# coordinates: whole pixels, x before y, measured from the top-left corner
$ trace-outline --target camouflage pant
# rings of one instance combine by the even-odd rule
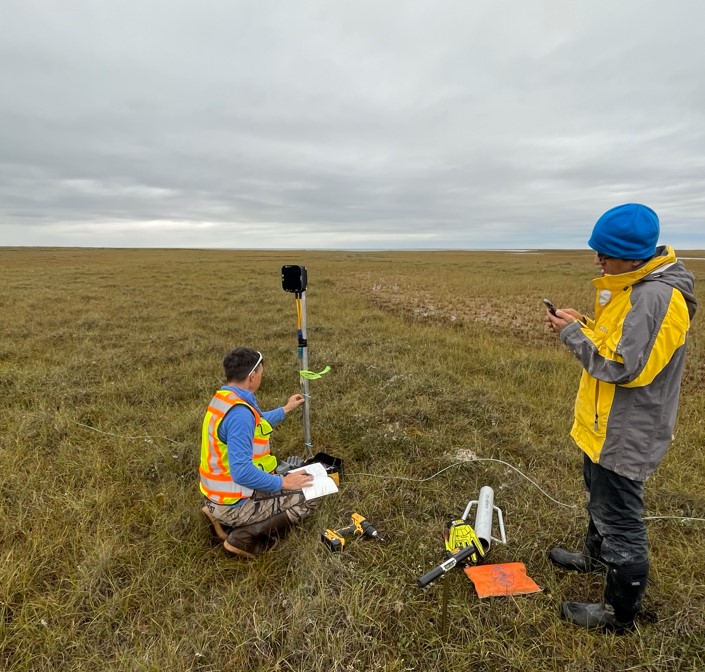
[[[306,501],[302,492],[298,491],[284,494],[270,496],[265,494],[260,497],[256,494],[239,505],[224,505],[216,504],[205,497],[204,504],[215,518],[224,525],[230,527],[240,527],[260,522],[267,520],[284,511],[293,525],[300,522],[316,508],[317,501]]]

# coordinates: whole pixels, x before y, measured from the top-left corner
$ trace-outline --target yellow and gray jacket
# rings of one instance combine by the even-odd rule
[[[656,256],[635,271],[618,275],[606,275],[592,281],[596,289],[595,316],[584,324],[575,321],[560,332],[560,339],[581,362],[583,371],[575,404],[575,417],[571,435],[578,445],[595,463],[633,480],[645,480],[656,470],[673,438],[685,355],[686,336],[696,309],[693,277],[677,259],[672,247],[664,246],[657,249]]]

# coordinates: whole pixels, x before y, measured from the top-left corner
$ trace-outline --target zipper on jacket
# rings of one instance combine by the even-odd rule
[[[595,395],[595,411],[594,430],[597,434],[599,424],[598,424],[599,392],[599,380],[596,380]]]

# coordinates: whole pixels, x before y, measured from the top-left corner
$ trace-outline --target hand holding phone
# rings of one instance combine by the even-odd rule
[[[548,310],[552,315],[556,316],[556,309],[553,304],[549,299],[545,298],[544,297],[543,302],[546,306]]]

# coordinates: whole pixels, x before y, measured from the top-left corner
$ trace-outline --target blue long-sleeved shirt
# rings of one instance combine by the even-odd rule
[[[252,452],[253,440],[256,425],[254,416],[249,409],[241,405],[235,405],[225,416],[218,428],[218,438],[227,445],[228,459],[233,480],[251,489],[278,493],[282,487],[282,476],[266,473],[254,465]],[[257,403],[255,395],[247,390],[231,385],[226,385],[222,388],[235,392],[243,400],[258,410],[263,418],[269,422],[272,428],[284,420],[286,413],[282,407],[269,411],[262,412]],[[240,500],[236,506],[246,501]]]

